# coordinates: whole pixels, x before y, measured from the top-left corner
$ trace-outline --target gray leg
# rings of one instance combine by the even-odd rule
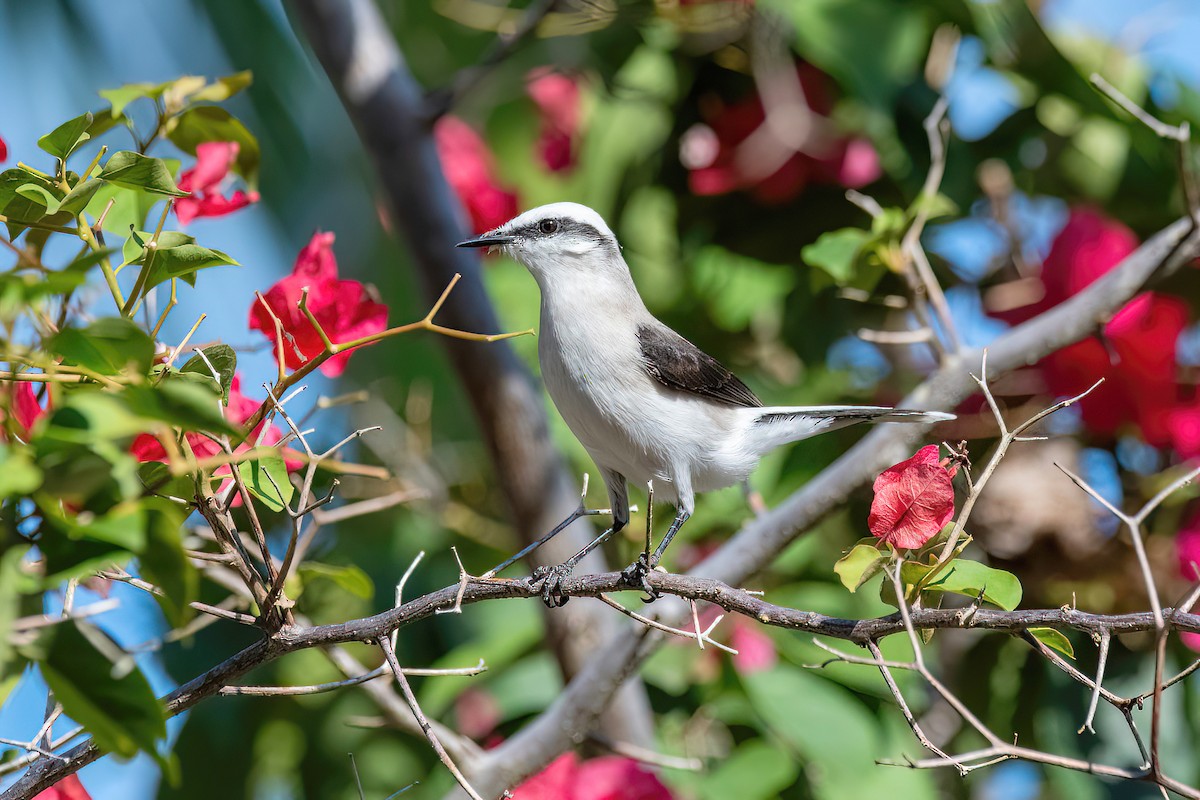
[[[652,555],[647,552],[641,553],[636,561],[624,570],[622,574],[626,581],[634,586],[638,586],[646,592],[647,597],[643,598],[644,602],[651,602],[662,595],[651,587],[647,579],[648,573],[657,567],[666,549],[681,527],[691,516],[690,511],[680,508],[666,534]]]
[[[535,584],[540,582],[543,601],[550,607],[562,607],[569,598],[562,593],[561,586],[563,581],[580,561],[614,534],[623,529],[629,520],[629,505],[625,478],[621,474],[607,470],[600,470],[608,489],[613,517],[613,524],[565,562],[552,567],[540,567],[533,572],[532,579]]]

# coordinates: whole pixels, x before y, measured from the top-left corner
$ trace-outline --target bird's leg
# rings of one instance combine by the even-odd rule
[[[536,541],[528,545],[512,556],[484,573],[481,577],[486,578],[492,577],[548,542],[563,530],[577,520],[583,517],[610,513],[609,509],[585,509],[582,503],[569,516],[551,530]]]
[[[568,597],[562,594],[561,587],[563,581],[580,561],[614,534],[622,529],[627,522],[616,518],[613,525],[599,535],[573,556],[561,564],[549,567],[543,565],[534,570],[531,581],[534,586],[541,582],[541,593],[544,603],[549,607],[560,607],[566,604]]]
[[[623,571],[622,575],[629,584],[642,588],[647,595],[643,602],[652,602],[662,595],[651,587],[647,579],[648,573],[657,567],[666,549],[683,524],[690,518],[690,512],[678,508],[676,516],[664,537],[652,555],[648,549],[639,555],[638,559]]]

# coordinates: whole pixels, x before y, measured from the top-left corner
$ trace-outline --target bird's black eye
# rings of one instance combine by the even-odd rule
[[[549,235],[556,233],[559,229],[559,222],[554,219],[543,219],[538,225],[538,230],[543,234]]]

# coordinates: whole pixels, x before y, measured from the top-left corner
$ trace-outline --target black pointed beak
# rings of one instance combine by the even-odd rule
[[[464,241],[457,244],[456,247],[463,248],[481,248],[505,245],[513,241],[515,237],[504,235],[485,235],[477,238]]]

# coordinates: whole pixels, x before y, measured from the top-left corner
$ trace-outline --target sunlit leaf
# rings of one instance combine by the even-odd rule
[[[78,147],[90,138],[88,131],[93,122],[93,115],[89,112],[59,125],[55,130],[39,138],[37,143],[39,148],[53,156],[64,160]]]
[[[110,156],[103,169],[97,177],[126,188],[134,188],[161,195],[178,197],[187,196],[187,192],[179,190],[166,163],[161,159],[144,156],[132,151],[119,151]]]

